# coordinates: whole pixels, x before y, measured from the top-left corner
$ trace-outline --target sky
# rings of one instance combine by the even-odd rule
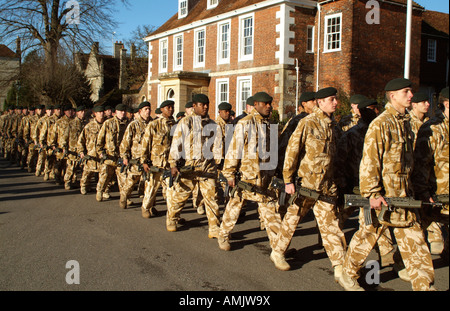
[[[118,13],[117,18],[119,25],[114,36],[111,33],[111,38],[105,38],[103,41],[103,47],[108,50],[112,47],[110,42],[117,41],[124,41],[131,37],[131,33],[140,25],[147,25],[160,26],[175,14],[177,13],[178,7],[178,0],[129,0],[130,6],[126,8],[121,4],[117,4]],[[428,10],[449,13],[449,1],[445,0],[413,0]]]

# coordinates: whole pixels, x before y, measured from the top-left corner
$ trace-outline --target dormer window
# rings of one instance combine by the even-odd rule
[[[207,0],[207,9],[212,9],[216,7],[217,7],[217,6],[219,2],[219,0]]]
[[[188,0],[179,0],[179,12],[178,14],[179,18],[183,18],[187,16],[188,14]]]

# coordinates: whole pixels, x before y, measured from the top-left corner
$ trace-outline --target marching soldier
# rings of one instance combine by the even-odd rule
[[[161,117],[151,122],[145,130],[142,145],[141,163],[145,172],[150,177],[145,180],[145,193],[141,209],[143,218],[149,218],[157,212],[154,207],[155,206],[156,194],[161,184],[163,188],[163,194],[166,200],[168,206],[171,202],[168,198],[171,194],[168,186],[167,179],[163,178],[163,172],[171,169],[168,161],[172,138],[171,132],[175,122],[173,117],[174,109],[174,101],[165,101],[160,105],[161,113]]]
[[[120,199],[119,206],[124,209],[127,208],[127,202],[133,190],[134,185],[140,181],[142,173],[140,170],[140,159],[142,152],[142,139],[145,130],[150,121],[151,106],[149,102],[142,102],[138,108],[138,113],[132,122],[130,122],[125,132],[120,145],[120,156],[122,159],[125,170],[126,179],[121,189],[120,187]]]
[[[65,172],[67,164],[67,155],[65,151],[68,151],[68,143],[66,133],[69,127],[70,122],[73,120],[75,110],[70,103],[63,106],[62,110],[64,115],[56,121],[55,126],[55,133],[52,139],[53,139],[50,145],[54,146],[53,149],[55,156],[55,166],[54,168],[55,180],[57,184],[63,184]],[[70,186],[65,184],[66,190],[70,190]]]
[[[97,152],[100,157],[102,164],[100,169],[99,180],[97,186],[97,193],[96,198],[99,203],[105,198],[109,198],[109,194],[107,190],[114,176],[114,173],[116,173],[119,189],[120,192],[125,183],[126,175],[120,172],[121,168],[118,164],[120,156],[119,147],[126,129],[129,123],[128,119],[125,116],[127,109],[126,105],[120,104],[115,107],[115,116],[105,121],[98,135],[97,142]]]
[[[414,138],[410,127],[409,116],[406,110],[411,104],[412,95],[411,83],[408,79],[401,78],[390,81],[385,88],[387,100],[386,110],[371,123],[365,137],[364,149],[360,169],[360,195],[369,199],[371,207],[378,216],[383,205],[388,206],[384,198],[401,198],[413,196],[411,177],[414,162],[413,153]],[[389,214],[389,221],[378,221],[369,225],[365,223],[363,210],[361,207],[359,219],[360,224],[359,229],[353,236],[344,262],[342,276],[339,280],[339,284],[346,290],[363,290],[357,282],[358,272],[381,234],[388,226],[392,227],[407,272],[411,279],[413,290],[433,290],[432,285],[434,281],[434,271],[430,253],[420,226],[416,219],[416,214],[409,209],[397,208]],[[373,215],[372,219],[378,218]]]
[[[225,158],[227,142],[227,137],[229,141],[234,131],[234,127],[232,123],[231,116],[232,105],[226,102],[224,102],[218,105],[219,115],[216,120],[216,123],[220,126],[222,133],[222,144],[223,148],[222,155],[222,160],[218,168],[219,176],[223,169]],[[218,182],[223,191],[226,186],[226,182],[221,182],[223,183]],[[223,200],[225,203],[227,198],[223,197]]]
[[[290,266],[284,259],[284,255],[290,243],[298,223],[312,207],[324,247],[334,269],[335,281],[340,278],[344,259],[346,244],[344,234],[339,226],[339,222],[336,213],[336,206],[337,188],[334,182],[333,171],[333,159],[335,155],[337,134],[333,116],[338,103],[336,98],[337,90],[332,87],[319,90],[316,94],[317,105],[311,114],[300,121],[290,140],[287,148],[283,171],[283,176],[286,187],[286,193],[294,196],[292,203],[288,208],[282,222],[280,230],[275,241],[275,246],[273,252],[280,260],[277,268],[281,270],[289,270]],[[318,197],[295,196],[301,187],[305,188],[309,191],[317,193]],[[293,178],[296,172],[301,182],[296,182]]]
[[[30,121],[35,115],[35,109],[34,107],[24,108],[24,116],[21,121],[19,129],[19,139],[21,140],[20,145],[21,143],[21,151],[19,155],[20,158],[19,161],[22,170],[27,165],[27,161],[30,142],[30,126],[29,128]]]
[[[415,193],[417,198],[426,202],[434,202],[441,195],[449,195],[449,145],[448,141],[449,137],[449,88],[447,87],[440,94],[444,106],[443,113],[438,115],[427,122],[420,128],[416,142],[415,155],[415,167],[413,173],[413,181]],[[432,254],[441,254],[444,249],[442,234],[437,234],[434,230],[430,231],[428,224],[433,219],[429,216],[425,214],[421,217],[425,223],[422,228],[427,228],[430,245],[430,250]],[[447,201],[440,213],[448,217],[449,207]],[[445,252],[448,258],[448,224],[447,226],[447,238],[445,242]],[[436,228],[441,232],[440,224],[433,222]]]
[[[66,190],[72,189],[72,184],[75,183],[77,176],[77,170],[79,169],[78,162],[78,155],[77,150],[78,140],[86,124],[85,115],[86,110],[85,106],[78,106],[76,109],[76,115],[69,123],[64,134],[63,141],[65,142],[64,145],[65,150],[64,151],[67,155],[67,162],[66,171],[64,175],[64,185]]]
[[[175,184],[173,190],[175,195],[168,195],[169,202],[168,207],[166,227],[169,232],[175,232],[180,219],[180,214],[186,202],[197,184],[199,184],[199,189],[203,197],[209,226],[209,238],[214,238],[218,236],[218,231],[220,222],[219,217],[219,207],[217,201],[216,181],[217,173],[217,166],[220,162],[222,154],[221,132],[217,124],[209,118],[208,112],[209,108],[209,100],[207,96],[203,94],[196,94],[193,99],[193,111],[192,115],[183,118],[177,126],[175,132],[172,142],[169,158],[169,162],[171,169],[171,173],[174,178],[179,179]],[[185,166],[181,168],[177,168],[177,163],[184,155]],[[183,155],[180,151],[184,151]]]
[[[27,142],[28,146],[28,155],[26,160],[28,172],[31,173],[36,166],[36,163],[38,155],[38,151],[36,150],[36,146],[34,142],[33,136],[38,120],[43,116],[45,109],[45,105],[38,105],[35,109],[35,114],[31,116],[28,120],[24,125],[24,138]]]
[[[279,150],[272,150],[271,139],[271,125],[269,120],[272,110],[272,104],[273,98],[265,92],[259,92],[252,97],[254,109],[237,123],[229,148],[227,152],[223,169],[223,174],[227,180],[229,187],[234,189],[224,212],[219,234],[218,243],[220,249],[227,251],[231,248],[229,241],[231,233],[239,217],[242,207],[247,200],[258,202],[258,211],[266,229],[271,248],[275,248],[275,241],[281,222],[280,216],[277,212],[277,201],[275,193],[267,190],[274,174],[277,163],[274,163],[273,154]],[[283,258],[274,257],[272,252],[270,258],[277,265]],[[278,130],[275,135],[278,139]],[[267,152],[270,145],[269,155]]]
[[[98,135],[102,127],[104,120],[104,107],[100,105],[94,107],[92,110],[94,117],[82,130],[77,142],[77,152],[80,158],[80,162],[84,163],[82,176],[80,182],[80,191],[82,195],[88,194],[86,193],[90,191],[90,185],[92,177],[100,172],[100,160],[97,153],[97,141]]]
[[[52,155],[53,152],[52,147],[49,143],[53,141],[52,138],[55,132],[54,129],[54,125],[61,115],[61,110],[59,104],[51,107],[53,114],[46,118],[40,130],[39,137],[40,144],[42,147],[42,152],[46,153],[45,159],[44,174],[44,182],[55,176],[53,171],[55,159],[54,155]]]
[[[37,147],[38,157],[36,165],[36,174],[35,172],[36,177],[39,177],[45,169],[45,164],[47,160],[47,148],[46,141],[41,141],[41,132],[45,124],[53,113],[53,106],[46,106],[45,109],[45,114],[41,117],[40,117],[32,134],[32,138],[34,142]]]

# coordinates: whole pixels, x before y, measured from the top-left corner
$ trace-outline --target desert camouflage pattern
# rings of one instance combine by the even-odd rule
[[[272,178],[274,176],[276,165],[272,170],[268,169],[263,169],[265,164],[270,163],[270,158],[262,156],[260,153],[261,148],[260,143],[270,147],[270,124],[268,118],[264,118],[257,110],[253,109],[248,115],[238,121],[228,150],[226,156],[222,173],[227,180],[234,180],[236,175],[239,171],[242,181],[256,186],[262,189],[268,189]],[[226,206],[223,216],[219,234],[220,238],[228,240],[231,233],[238,219],[243,204],[248,200],[253,201],[258,203],[258,210],[265,227],[272,249],[275,245],[275,239],[279,231],[281,220],[280,215],[277,213],[278,205],[275,197],[258,193],[254,193],[238,188]],[[268,166],[265,168],[272,168]]]
[[[70,182],[74,182],[76,178],[76,170],[80,168],[77,166],[78,158],[77,147],[78,143],[78,139],[82,131],[86,124],[86,120],[82,120],[75,116],[69,123],[68,127],[64,133],[64,137],[65,145],[68,151],[67,160],[66,172],[64,176],[64,181],[66,184]]]
[[[144,120],[140,115],[129,124],[125,132],[119,147],[120,153],[120,157],[125,160],[140,160],[142,152],[142,140],[144,132],[149,122]],[[120,194],[126,197],[130,196],[133,190],[134,185],[139,182],[142,174],[139,170],[139,165],[128,165],[126,175],[126,180]]]
[[[44,114],[37,122],[34,131],[32,131],[32,138],[36,145],[42,146],[41,143],[40,138],[40,134],[43,127],[44,123],[46,123],[48,118],[48,115]],[[36,167],[36,175],[38,176],[43,170],[45,163],[47,155],[46,152],[42,152],[38,153],[38,157]],[[39,152],[38,149],[36,152]]]
[[[66,132],[67,132],[69,127],[69,123],[73,120],[65,115],[64,115],[56,121],[56,129],[52,144],[53,145],[57,146],[58,148],[65,149],[68,147],[68,142]],[[58,152],[57,155],[57,160],[61,160],[64,153],[65,152]]]
[[[77,153],[91,156],[93,159],[86,161],[84,165],[83,172],[80,182],[80,187],[88,187],[90,183],[91,179],[94,174],[99,172],[100,166],[98,156],[96,149],[98,133],[99,133],[102,126],[102,123],[97,122],[97,121],[94,117],[84,128],[79,136],[77,144]]]
[[[145,130],[142,142],[142,152],[140,162],[142,164],[146,163],[164,170],[171,169],[168,161],[172,140],[171,132],[175,122],[174,118],[165,118],[163,116],[149,123]],[[167,181],[162,178],[163,172],[150,174],[150,179],[145,182],[145,191],[142,206],[143,210],[148,210],[153,207],[155,204],[157,192],[161,185],[163,188],[163,194],[168,204],[171,200],[167,199],[169,191]]]
[[[388,103],[385,111],[372,122],[366,135],[363,156],[360,169],[360,187],[361,195],[367,198],[376,198],[382,195],[386,197],[405,197],[413,195],[411,176],[413,165],[413,153],[414,135],[410,127],[409,114],[399,114],[392,105]],[[413,290],[429,290],[434,280],[434,271],[430,253],[420,226],[416,221],[415,214],[404,209],[398,209],[392,215],[391,220],[400,223],[405,223],[394,227],[393,231],[407,271],[410,276]],[[386,229],[387,225],[365,225],[363,212],[361,208],[359,219],[360,225],[359,229],[352,238],[343,267],[345,273],[356,279],[359,271],[380,235]],[[380,211],[373,211],[373,220],[378,215]]]
[[[339,121],[338,126],[342,132],[346,132],[347,131],[358,124],[358,120],[359,121],[361,117],[359,115],[352,111],[352,114],[342,117],[343,118]]]
[[[336,148],[336,141],[335,122],[319,108],[315,107],[312,113],[300,121],[289,141],[283,171],[283,176],[286,184],[294,182],[293,177],[297,167],[299,167],[297,173],[301,180],[302,186],[329,196],[337,196],[337,188],[333,180],[333,158]],[[342,264],[344,260],[346,246],[345,237],[340,227],[335,205],[321,201],[315,201],[308,198],[301,198],[289,206],[282,222],[280,231],[277,238],[276,251],[283,253],[287,250],[298,223],[311,207],[315,216],[325,249],[333,267]]]
[[[208,220],[210,233],[217,236],[219,225],[219,210],[216,187],[217,167],[222,158],[222,140],[220,127],[212,120],[207,116],[202,118],[194,113],[182,119],[176,127],[171,146],[169,157],[169,164],[171,168],[177,167],[177,161],[184,159],[186,166],[192,166],[195,171],[180,177],[179,182],[174,185],[173,192],[174,195],[168,195],[169,201],[167,215],[167,223],[177,222],[181,211],[184,207],[186,201],[191,195],[197,183],[199,183],[200,191],[204,199],[206,213]]]
[[[29,143],[28,150],[27,161],[29,170],[30,170],[36,167],[36,163],[38,156],[38,152],[35,148],[35,142],[34,144],[33,134],[37,125],[37,123],[40,118],[37,114],[34,115],[27,119],[29,120],[24,124],[23,131],[23,135],[26,142]]]
[[[417,141],[417,136],[420,128],[423,124],[429,120],[429,117],[425,117],[424,120],[420,120],[416,115],[413,110],[409,111],[409,112],[411,119],[410,118],[411,130],[413,131],[414,135],[414,148]]]
[[[59,119],[57,115],[53,114],[45,120],[42,127],[40,131],[40,135],[39,139],[42,145],[46,145],[50,148],[55,140],[54,138],[56,134],[56,121]],[[45,161],[44,174],[54,175],[54,170],[56,158],[54,155],[52,155],[53,150],[49,149],[46,156]]]

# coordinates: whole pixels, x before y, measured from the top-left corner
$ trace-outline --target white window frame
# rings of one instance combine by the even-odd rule
[[[427,61],[430,62],[437,62],[437,40],[435,39],[428,39],[427,46]]]
[[[208,10],[217,7],[217,6],[219,2],[219,0],[207,0],[207,8]]]
[[[306,53],[314,53],[315,39],[315,26],[313,25],[308,25],[307,28],[307,44]],[[309,40],[311,43],[311,49],[308,49],[308,44]],[[310,31],[311,29],[311,33],[310,35]]]
[[[337,14],[333,14],[325,16],[324,39],[324,52],[336,52],[341,51],[342,45],[342,32],[343,26],[342,13],[335,13]],[[334,19],[336,19],[337,18],[341,19],[340,20],[339,27],[339,31],[337,32],[329,32],[329,22]],[[336,48],[328,48],[329,38],[333,36],[338,34],[339,38],[339,39],[335,41],[331,41],[334,42],[338,42],[340,47]]]
[[[182,34],[174,36],[173,41],[173,71],[181,71],[183,70],[183,66],[184,48],[184,36],[185,35]],[[178,39],[180,39],[181,37],[181,51],[178,50]],[[181,53],[181,64],[178,64],[178,59],[179,53]]]
[[[202,27],[197,29],[194,31],[194,68],[196,68],[205,67],[206,55],[206,27]],[[201,32],[205,33],[204,34],[203,43],[203,61],[201,62],[198,61],[199,56],[199,45],[198,34]]]
[[[254,44],[255,34],[255,20],[254,13],[249,14],[245,15],[239,17],[239,61],[246,61],[253,60],[254,56],[254,50],[255,42]],[[251,17],[252,21],[252,28],[251,26],[252,34],[252,42],[251,46],[252,52],[251,54],[245,55],[245,40],[244,35],[245,27],[244,22]]]
[[[220,64],[229,64],[230,62],[231,46],[231,20],[227,20],[225,21],[217,24],[217,33],[218,35],[217,40],[218,44],[217,51],[217,63]],[[222,38],[223,36],[223,26],[226,26],[224,25],[228,25],[227,46],[227,57],[223,59],[223,51],[224,53],[223,44]]]
[[[244,112],[246,108],[245,103],[247,98],[251,96],[252,96],[252,76],[242,76],[237,78],[237,85],[236,92],[237,90],[236,99],[236,116],[240,115]],[[243,92],[243,86],[245,82],[249,82],[250,83],[250,87],[248,91],[248,97],[244,99]]]
[[[164,38],[159,40],[159,72],[162,73],[166,73],[168,72],[169,62],[169,42],[168,38]],[[164,65],[164,43],[166,46],[166,62],[164,67]]]
[[[221,79],[217,79],[216,82],[216,105],[215,109],[216,113],[216,118],[219,114],[218,109],[219,104],[223,102],[229,102],[230,86],[229,82],[229,78],[223,78]],[[221,85],[226,85],[226,89],[227,87],[226,93],[222,93],[221,87],[223,86]],[[225,94],[225,98],[222,97],[223,94]]]
[[[180,19],[186,17],[188,14],[188,0],[179,0],[178,18]],[[185,4],[185,10],[183,13],[183,10],[182,5]]]

